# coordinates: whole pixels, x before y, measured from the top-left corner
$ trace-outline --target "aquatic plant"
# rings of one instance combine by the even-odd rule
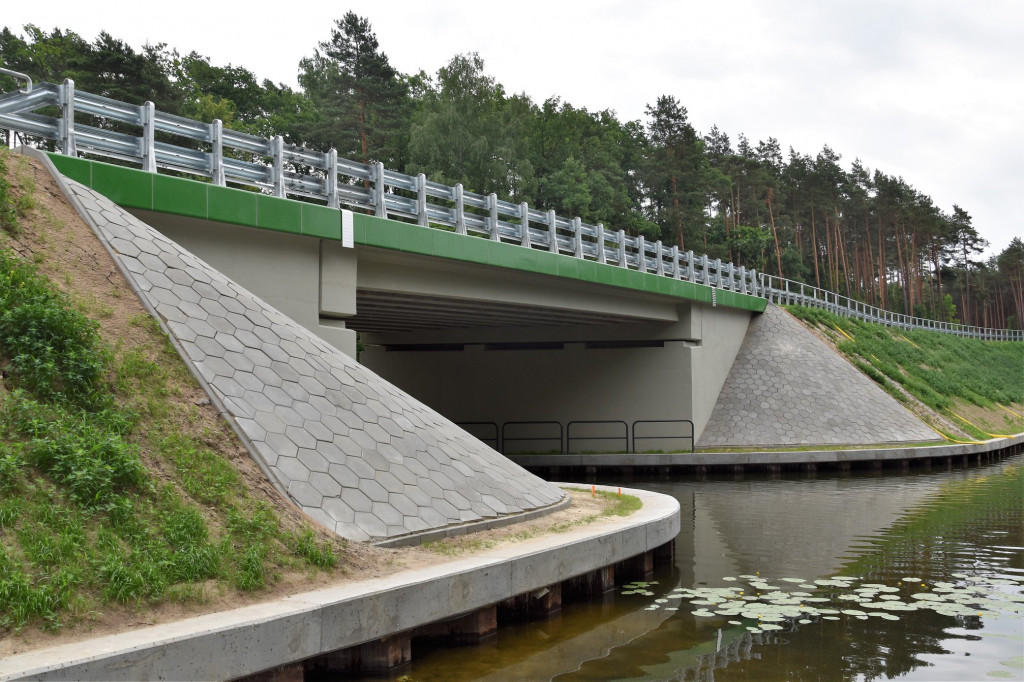
[[[684,601],[697,608],[689,612],[699,618],[718,618],[754,633],[785,629],[787,624],[809,624],[819,620],[839,620],[843,618],[899,620],[899,613],[927,609],[947,616],[976,616],[989,618],[1020,617],[1024,612],[1024,577],[973,576],[959,572],[952,575],[958,582],[938,581],[930,583],[914,576],[904,577],[899,584],[861,583],[858,577],[840,576],[810,580],[792,577],[769,580],[756,574],[722,578],[724,582],[738,584],[719,587],[676,588],[659,596],[650,588],[658,582],[635,581],[622,587],[621,595],[657,596],[646,610],[681,610]]]

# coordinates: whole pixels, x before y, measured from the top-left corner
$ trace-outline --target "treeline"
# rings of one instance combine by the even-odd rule
[[[0,64],[53,83],[72,77],[79,89],[130,102],[153,101],[159,110],[208,121],[219,118],[226,126],[323,150],[335,147],[341,156],[364,162],[381,161],[388,168],[487,193],[636,234],[821,287],[897,312],[982,326],[1020,328],[1024,315],[1024,242],[1019,238],[986,262],[979,257],[987,246],[967,211],[956,205],[948,213],[903,179],[854,161],[848,170],[828,145],[814,155],[783,149],[774,137],[753,143],[741,134],[734,141],[716,126],[702,135],[689,123],[687,109],[672,95],[661,96],[646,108],[646,121],[620,121],[613,110],[590,111],[554,97],[538,104],[524,94],[510,94],[486,72],[478,54],[456,55],[434,75],[400,73],[390,64],[367,20],[349,11],[298,66],[300,90],[262,80],[241,66],[217,66],[196,52],[184,56],[163,44],[146,46],[140,51],[103,32],[92,43],[71,31],[26,26],[22,35],[5,28],[0,35]],[[4,91],[14,88],[14,80],[0,78]]]

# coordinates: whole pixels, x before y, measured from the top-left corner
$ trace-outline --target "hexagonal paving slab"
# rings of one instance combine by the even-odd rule
[[[770,302],[765,312],[751,321],[749,330],[698,443],[699,447],[871,444],[936,440],[936,433],[782,309]],[[837,387],[841,387],[842,400],[836,400]]]
[[[551,506],[563,500],[566,493],[517,466],[417,400],[365,368],[98,193],[65,178],[83,216],[106,244],[145,304],[158,315],[190,365],[242,434],[247,446],[277,488],[317,521],[352,541],[379,540]]]

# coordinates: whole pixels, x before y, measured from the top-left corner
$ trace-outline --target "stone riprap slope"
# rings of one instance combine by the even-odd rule
[[[927,441],[940,439],[939,435],[785,311],[770,303],[765,312],[752,320],[745,339],[697,446],[702,448],[760,446],[851,445]]]
[[[110,250],[143,302],[160,317],[187,362],[222,408],[269,479],[310,517],[345,538],[361,541],[379,540],[548,507],[564,500],[565,493],[507,460],[439,414],[365,368],[98,193],[65,178],[58,178],[68,189],[80,213]]]

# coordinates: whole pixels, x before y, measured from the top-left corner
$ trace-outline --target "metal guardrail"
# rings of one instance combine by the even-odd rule
[[[837,315],[906,330],[930,330],[970,338],[1007,341],[1024,341],[1024,331],[988,328],[944,322],[906,315],[889,311],[810,285],[761,273],[761,290],[767,299],[777,304],[800,305],[821,308]]]
[[[629,430],[626,422],[621,420],[577,420],[568,422],[566,429],[566,443],[565,452],[571,454],[573,453],[572,445],[573,441],[622,441],[626,451],[629,451]],[[621,425],[623,430],[621,435],[600,435],[594,434],[578,435],[579,429],[577,429],[577,435],[573,435],[573,426],[580,426],[591,427],[600,425],[609,426],[616,426]]]
[[[254,187],[278,197],[300,197],[325,201],[330,208],[345,206],[370,212],[378,217],[407,219],[423,226],[440,226],[461,234],[479,235],[497,241],[655,274],[743,294],[760,295],[756,271],[626,234],[624,230],[607,230],[603,224],[592,225],[548,211],[465,190],[461,184],[450,186],[427,180],[424,174],[413,176],[386,169],[381,162],[366,164],[338,157],[336,149],[323,153],[284,143],[282,136],[265,138],[226,129],[218,119],[209,124],[157,111],[152,102],[133,105],[76,90],[72,79],[61,84],[41,83],[29,93],[18,91],[0,95],[0,127],[55,141],[64,155],[88,154],[141,165],[143,171],[171,170],[207,178],[217,185],[235,184]],[[101,127],[77,123],[76,114],[88,114],[99,119]],[[58,107],[59,117],[35,113],[47,107]],[[115,121],[120,129],[135,128],[137,134],[111,129]]]
[[[471,422],[456,422],[456,425],[469,433],[485,444],[489,445],[499,452],[501,448],[500,437],[500,431],[497,423],[488,421],[473,421]],[[488,427],[488,430],[493,430],[493,435],[482,435],[477,427]]]
[[[632,452],[636,454],[639,450],[637,443],[638,440],[663,440],[688,439],[690,442],[690,451],[692,454],[695,450],[695,434],[694,425],[691,420],[683,419],[677,419],[675,420],[638,420],[634,421],[631,428],[631,432],[633,444]],[[689,424],[689,433],[682,435],[657,435],[637,436],[637,424]]]
[[[555,421],[512,421],[501,424],[501,446],[498,451],[507,454],[508,442],[545,442],[550,443],[557,441],[558,445],[557,454],[564,454],[564,432],[561,422]],[[529,436],[515,435],[509,435],[507,427],[521,427],[523,426],[557,426],[557,435],[545,436],[527,435]]]
[[[439,226],[464,235],[479,235],[490,239],[686,281],[712,287],[712,305],[716,305],[719,289],[785,302],[822,307],[844,315],[906,329],[925,329],[991,340],[1024,340],[1024,332],[956,325],[891,313],[827,291],[661,244],[606,228],[602,223],[592,225],[548,211],[464,190],[461,184],[450,186],[386,169],[381,162],[366,164],[338,157],[336,149],[323,153],[284,143],[282,136],[264,138],[224,128],[221,120],[205,123],[157,111],[152,102],[134,105],[76,90],[72,80],[34,85],[27,75],[0,68],[0,72],[26,81],[26,88],[0,95],[0,127],[9,129],[13,147],[14,133],[54,140],[64,155],[84,153],[140,165],[144,171],[172,170],[207,178],[217,185],[233,184],[254,187],[278,197],[299,197],[324,201],[332,208],[348,207],[368,211],[379,217],[410,220],[422,226]],[[78,113],[95,116],[103,127],[80,124],[75,120]],[[138,135],[112,129],[112,121],[137,131]],[[36,113],[49,106],[60,110],[57,117]]]

